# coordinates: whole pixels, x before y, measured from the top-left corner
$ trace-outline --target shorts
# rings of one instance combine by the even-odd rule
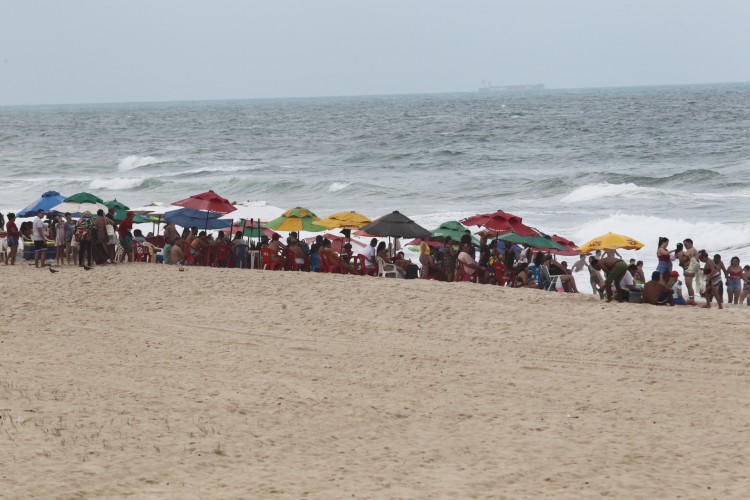
[[[727,291],[730,292],[737,293],[741,292],[743,287],[742,282],[741,280],[730,280],[732,279],[726,281]]]
[[[46,242],[42,240],[34,240],[33,242],[34,244],[35,251],[46,250]]]
[[[667,304],[672,297],[672,293],[668,291],[664,291],[663,293],[662,291],[657,301],[657,305],[662,305]]]
[[[670,272],[672,268],[671,262],[667,262],[661,261],[657,263],[656,271],[663,275],[666,272]]]
[[[627,271],[628,265],[625,261],[619,260],[613,267],[607,275],[605,285],[613,282],[619,284],[622,279]]]
[[[17,247],[18,245],[18,239],[12,236],[8,236],[7,239],[7,245],[10,247]]]

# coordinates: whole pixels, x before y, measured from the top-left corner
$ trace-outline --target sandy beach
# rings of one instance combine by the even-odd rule
[[[395,280],[303,273],[191,268],[185,272],[162,265],[130,264],[93,269],[65,268],[56,274],[22,265],[0,268],[5,292],[0,311],[0,497],[7,498],[567,498],[743,498],[750,490],[750,314],[745,306],[725,310],[600,303],[599,298],[460,283]]]

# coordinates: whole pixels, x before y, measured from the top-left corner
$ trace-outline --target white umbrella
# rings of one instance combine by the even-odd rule
[[[175,206],[170,204],[159,202],[153,202],[141,207],[131,208],[130,212],[131,211],[137,214],[151,215],[159,217],[159,216],[163,217],[166,212],[176,210],[183,207]]]
[[[64,213],[68,212],[72,214],[82,214],[87,211],[91,212],[92,214],[96,214],[100,209],[107,213],[109,209],[107,206],[101,203],[90,203],[64,202],[51,208],[50,210]]]
[[[224,215],[219,219],[238,220],[244,219],[247,220],[260,220],[265,222],[273,220],[282,215],[285,211],[284,209],[270,205],[265,201],[250,201],[233,204],[237,207],[237,210]]]

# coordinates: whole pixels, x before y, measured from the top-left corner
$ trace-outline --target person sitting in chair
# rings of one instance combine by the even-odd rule
[[[458,264],[463,266],[463,272],[470,278],[478,274],[479,282],[486,282],[489,270],[481,266],[473,259],[469,253],[471,248],[469,244],[463,244],[460,252],[457,258]]]

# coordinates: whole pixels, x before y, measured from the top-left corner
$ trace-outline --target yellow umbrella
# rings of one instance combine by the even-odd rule
[[[598,250],[612,250],[616,249],[635,250],[642,248],[644,244],[628,236],[612,233],[611,232],[595,238],[580,246],[581,253],[587,253]]]
[[[372,222],[372,220],[363,215],[353,211],[336,213],[324,219],[316,221],[315,224],[325,227],[327,229],[358,229]]]

